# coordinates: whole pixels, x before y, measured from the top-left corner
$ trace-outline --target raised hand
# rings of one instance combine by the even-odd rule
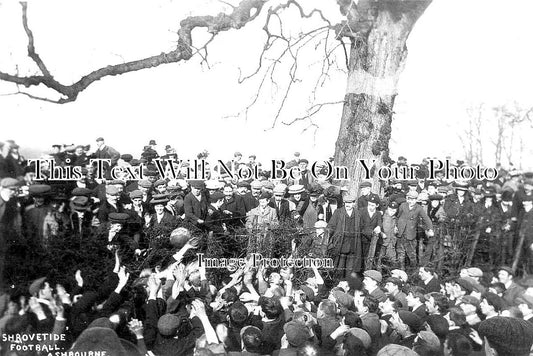
[[[137,339],[142,338],[143,338],[143,326],[142,321],[141,321],[137,319],[132,319],[128,324],[128,329],[135,335]]]
[[[130,276],[130,272],[126,272],[126,270],[124,266],[121,266],[118,273],[119,282],[118,285],[121,289],[126,285]]]

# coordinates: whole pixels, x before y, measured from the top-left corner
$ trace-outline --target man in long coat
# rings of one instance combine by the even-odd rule
[[[424,208],[420,205],[416,203],[418,197],[418,193],[414,191],[410,191],[406,196],[407,202],[402,203],[399,208],[397,225],[398,227],[397,250],[398,258],[401,270],[405,268],[405,261],[406,253],[410,263],[413,266],[418,265],[417,260],[417,248],[416,233],[418,224],[421,219],[428,237],[434,237],[433,225]]]
[[[339,270],[341,278],[348,276],[353,272],[360,272],[362,268],[362,261],[363,257],[359,223],[360,223],[360,216],[358,211],[355,207],[356,198],[355,195],[349,195],[344,198],[344,207],[335,210],[328,224],[327,228],[331,237],[328,249],[328,253],[334,260],[335,268]]]

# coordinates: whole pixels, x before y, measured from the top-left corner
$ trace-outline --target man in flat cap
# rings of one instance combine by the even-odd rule
[[[203,190],[205,186],[204,182],[200,180],[194,180],[190,181],[191,192],[186,195],[184,199],[185,222],[192,224],[197,227],[202,228],[204,227],[205,219],[207,215],[207,211],[208,203],[207,198],[203,194]]]
[[[481,322],[478,329],[480,337],[484,338],[486,355],[509,356],[526,356],[530,355],[530,351],[533,344],[533,325],[527,321],[521,319],[515,318],[497,316]]]
[[[54,315],[50,306],[53,301],[53,289],[45,276],[34,280],[33,280],[28,289],[31,298],[30,302],[31,310],[37,317],[38,321],[35,331],[40,333],[51,332],[54,325]]]
[[[207,229],[215,234],[222,234],[227,231],[227,228],[225,222],[224,214],[221,210],[221,206],[224,204],[225,196],[223,192],[217,191],[210,195],[210,204],[208,208],[207,216],[205,221],[205,225]]]
[[[298,179],[294,184],[298,184],[303,185],[306,190],[310,190],[311,188],[311,183],[313,182],[313,178],[311,174],[311,172],[308,168],[309,162],[307,159],[304,158],[299,160],[298,164],[300,172],[300,175]]]
[[[139,241],[136,241],[133,236],[131,236],[128,227],[128,222],[130,218],[129,214],[122,212],[111,212],[108,216],[108,225],[106,243],[109,250],[114,251],[118,251],[118,255],[120,256],[120,260],[126,263],[133,260],[134,253],[139,248]]]
[[[69,165],[73,166],[77,166],[84,167],[89,163],[89,159],[87,156],[83,145],[79,145],[75,146],[74,151],[68,155]]]
[[[259,205],[259,199],[258,199],[261,194],[262,190],[262,185],[261,181],[257,180],[255,180],[250,183],[250,187],[251,191],[247,192],[243,195],[242,196],[245,206],[246,213],[255,208]]]
[[[26,237],[34,247],[45,247],[46,243],[44,240],[44,222],[47,215],[51,210],[49,199],[51,196],[51,186],[43,184],[34,184],[29,187],[29,193],[33,200],[33,205],[28,206],[23,218],[24,231],[26,232]]]
[[[281,222],[287,221],[290,219],[291,215],[289,203],[284,197],[286,193],[287,187],[285,184],[279,184],[274,187],[273,193],[273,197],[272,197],[269,205],[275,209],[277,214],[278,220]]]
[[[97,150],[92,154],[90,158],[97,159],[111,159],[111,166],[116,165],[120,157],[120,153],[115,149],[111,147],[106,145],[104,138],[98,137],[96,140]]]
[[[503,283],[506,289],[503,294],[504,300],[510,305],[515,305],[515,299],[522,294],[524,290],[521,286],[514,282],[514,278],[515,274],[511,267],[505,266],[501,266],[498,270],[497,276],[500,283]]]
[[[93,215],[91,207],[92,207],[92,202],[89,197],[81,195],[79,196],[75,196],[71,199],[69,204],[70,210],[69,223],[68,230],[71,235],[73,240],[81,241],[89,237],[92,231],[91,227]]]
[[[397,264],[396,249],[395,250],[396,245],[397,218],[396,214],[399,206],[396,201],[392,200],[389,203],[383,214],[382,219],[383,234],[382,235],[382,247],[380,251],[379,260],[385,257],[392,263]]]
[[[414,266],[418,265],[417,258],[417,247],[416,234],[419,221],[422,221],[428,237],[434,236],[433,229],[433,225],[426,212],[423,207],[417,204],[418,193],[411,191],[407,194],[407,201],[400,205],[398,213],[398,229],[397,250],[399,263],[401,269],[405,269],[405,254],[409,259],[410,265]]]
[[[115,213],[119,212],[120,214],[124,210],[118,199],[120,195],[120,189],[113,185],[105,185],[105,199],[101,201],[97,214],[98,221],[101,223],[106,223],[109,219],[108,217],[110,213]]]
[[[379,210],[380,201],[379,196],[371,191],[372,187],[372,186],[371,182],[367,181],[363,181],[359,186],[360,190],[360,195],[357,201],[357,209],[362,209],[367,207],[367,202],[372,199],[373,201],[377,201],[378,203],[378,208]]]
[[[226,184],[223,189],[224,199],[220,209],[223,213],[226,219],[226,226],[236,228],[234,227],[243,226],[246,214],[246,210],[245,205],[243,198],[239,195],[234,193],[233,188],[231,184]]]
[[[353,272],[360,272],[363,266],[363,258],[359,224],[360,220],[359,211],[355,209],[356,199],[355,195],[349,194],[344,197],[344,207],[335,210],[328,224],[327,228],[330,236],[331,236],[328,248],[328,253],[334,260],[336,269],[338,270],[341,278],[348,276]]]
[[[376,252],[381,250],[382,242],[381,235],[383,226],[382,214],[377,209],[379,205],[379,199],[374,196],[368,196],[365,207],[359,209],[362,249],[363,257],[369,259],[366,261],[373,261],[375,256]],[[373,238],[376,239],[376,244],[373,251],[370,251],[371,244]],[[368,256],[370,252],[372,255]],[[369,266],[365,267],[369,269]]]

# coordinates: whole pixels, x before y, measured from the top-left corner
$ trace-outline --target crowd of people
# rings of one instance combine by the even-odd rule
[[[187,179],[184,172],[173,178],[163,177],[154,162],[156,158],[178,159],[177,151],[168,145],[163,149],[152,139],[138,157],[120,153],[98,137],[95,151],[88,145],[54,145],[50,154],[42,157],[38,180],[35,165],[23,158],[15,141],[3,141],[0,150],[0,355],[27,355],[72,352],[81,355],[102,351],[107,355],[486,355],[529,355],[533,342],[533,279],[527,275],[533,272],[533,173],[501,169],[496,180],[446,181],[441,171],[435,179],[428,179],[426,159],[418,165],[417,176],[407,180],[390,180],[377,187],[371,182],[361,182],[358,192],[350,192],[328,179],[325,166],[312,175],[309,161],[296,152],[286,165],[298,168],[299,175],[283,180],[271,179],[271,172],[265,171],[252,153],[246,162],[238,151],[225,167],[233,171],[243,167],[258,169],[259,177],[237,180],[219,166],[208,167],[206,179]],[[36,252],[52,250],[56,241],[93,241],[97,248],[101,275],[91,276],[65,261],[61,283],[49,277],[56,274],[36,268],[31,275],[17,276],[17,266],[5,265],[11,255],[44,256]],[[288,241],[285,253],[294,258],[301,257],[303,241],[314,246],[318,256],[333,259],[333,271],[311,265],[303,275],[294,268],[269,268],[251,263],[255,246],[235,244],[231,237],[237,234],[259,241],[281,233]],[[223,257],[244,257],[245,263],[217,278],[196,256],[214,237],[224,245]],[[46,162],[53,161],[55,168],[78,167],[82,175],[72,180],[54,180]],[[144,179],[111,179],[112,167],[143,168]],[[163,258],[136,270],[131,261],[143,261],[152,249],[163,242]],[[89,160],[110,159],[101,178]],[[273,238],[269,240],[272,258],[282,257]],[[405,157],[399,157],[395,165],[408,165]],[[209,154],[203,151],[197,158],[206,160]],[[29,335],[51,335],[46,340]]]

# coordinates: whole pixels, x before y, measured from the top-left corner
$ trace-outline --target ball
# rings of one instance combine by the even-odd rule
[[[172,231],[171,235],[170,236],[170,244],[174,247],[180,249],[188,242],[191,236],[190,232],[187,228],[179,227]]]

